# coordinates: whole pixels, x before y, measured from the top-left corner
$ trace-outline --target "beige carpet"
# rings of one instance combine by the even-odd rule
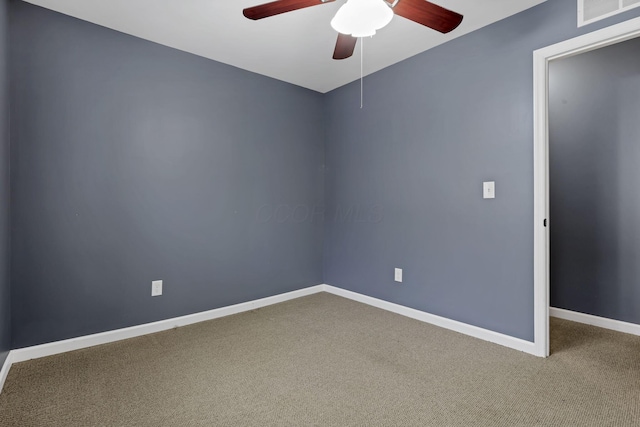
[[[14,365],[0,397],[0,426],[347,426],[640,426],[640,338],[552,318],[552,357],[544,360],[331,295],[318,294],[263,309],[161,333]]]

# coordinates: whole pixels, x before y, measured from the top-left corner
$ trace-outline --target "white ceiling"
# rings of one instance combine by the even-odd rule
[[[241,14],[244,8],[268,2],[267,0],[25,0],[31,3],[135,36],[324,93],[358,79],[360,75],[359,45],[353,57],[339,61],[332,59],[337,34],[330,26],[330,20],[345,0],[340,0],[252,22]],[[460,36],[546,1],[541,0],[433,0],[438,4],[466,16],[460,27],[447,36],[396,15],[390,24],[364,43],[364,74],[369,74]]]

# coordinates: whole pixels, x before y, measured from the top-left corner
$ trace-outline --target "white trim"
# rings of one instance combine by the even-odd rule
[[[564,309],[551,307],[550,310],[550,315],[558,318],[608,329],[624,333],[640,336],[640,325],[632,323],[606,318]]]
[[[16,363],[76,350],[113,342],[163,331],[179,327],[223,317],[248,311],[279,303],[324,291],[323,285],[318,285],[278,295],[247,302],[198,313],[136,326],[95,334],[34,346],[12,350],[12,363]]]
[[[326,292],[376,307],[427,323],[521,351],[537,355],[534,343],[421,311],[332,286],[328,285],[318,285],[311,287],[257,300],[184,316],[136,326],[54,342],[10,351],[0,373],[0,393],[12,364],[122,340],[145,335],[244,312],[314,294],[322,292]]]
[[[0,393],[2,392],[4,385],[5,382],[13,362],[12,357],[12,351],[9,351],[9,352],[5,361],[3,365],[0,370]]]
[[[328,285],[324,285],[324,291],[333,294],[369,305],[398,314],[427,323],[487,341],[524,352],[536,355],[534,343],[478,327],[435,315],[425,312],[365,295]]]
[[[548,125],[547,117],[548,71],[548,62],[539,60],[534,51],[534,142],[534,194],[534,340],[537,356],[548,357],[549,353],[548,322],[548,258],[549,248],[548,227],[544,227],[544,222],[548,217]]]
[[[548,65],[550,61],[575,55],[631,39],[640,36],[640,17],[612,26],[538,50],[533,53],[534,79],[534,330],[536,354],[545,357],[549,356],[549,332],[548,327],[549,305],[549,241],[548,237],[549,227],[545,228],[542,221],[548,217],[549,196],[548,181]]]

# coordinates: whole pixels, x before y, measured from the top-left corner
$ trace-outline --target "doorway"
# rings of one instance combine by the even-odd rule
[[[548,358],[550,350],[549,344],[550,262],[550,239],[549,230],[553,225],[549,210],[550,205],[549,176],[549,68],[551,62],[570,57],[633,39],[640,36],[640,17],[623,23],[538,50],[534,54],[534,318],[534,342],[536,355]]]

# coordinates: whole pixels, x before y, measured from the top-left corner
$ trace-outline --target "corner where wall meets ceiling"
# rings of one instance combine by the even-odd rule
[[[332,59],[337,33],[330,27],[330,21],[345,0],[340,0],[256,21],[244,18],[242,9],[267,2],[263,0],[109,0],[27,0],[30,3],[131,35],[313,90],[325,93],[358,79],[360,75],[360,49],[349,59],[338,61]],[[364,75],[370,74],[455,38],[471,32],[539,4],[547,0],[436,0],[435,3],[464,15],[464,21],[457,29],[448,34],[442,34],[398,16],[394,17],[389,25],[379,31],[374,37],[364,39]]]

